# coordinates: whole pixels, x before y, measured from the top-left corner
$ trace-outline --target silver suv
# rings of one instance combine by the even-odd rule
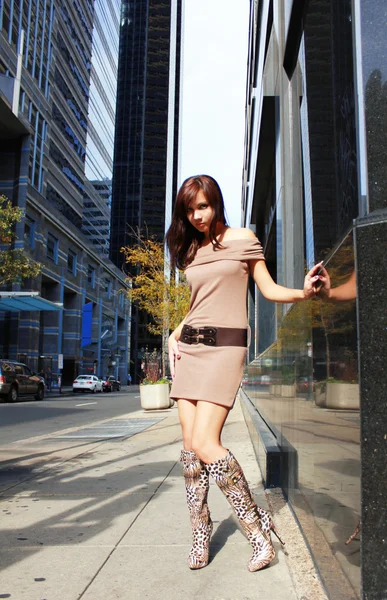
[[[43,400],[45,392],[45,384],[42,378],[32,372],[27,365],[10,360],[0,359],[0,397],[9,402],[16,402],[19,397],[28,396],[33,396],[37,400]]]

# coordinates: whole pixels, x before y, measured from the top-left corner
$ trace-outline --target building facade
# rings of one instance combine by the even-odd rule
[[[250,320],[253,336],[243,389],[245,413],[254,436],[256,452],[267,487],[281,487],[299,521],[330,599],[381,598],[387,596],[387,569],[371,564],[372,547],[383,547],[386,534],[385,470],[380,456],[387,416],[382,397],[387,382],[381,368],[386,352],[380,325],[385,319],[384,291],[377,291],[376,279],[382,279],[382,254],[387,248],[386,201],[386,75],[386,9],[383,2],[318,0],[313,2],[291,0],[251,2],[246,121],[245,166],[243,180],[243,217],[245,226],[254,229],[264,248],[268,268],[277,283],[302,289],[305,270],[325,259],[333,291],[329,302],[325,297],[294,305],[277,305],[267,302],[253,286],[249,295]]]
[[[111,200],[111,195],[112,191],[111,180],[106,179],[97,181],[88,181],[87,183],[83,205],[82,226],[82,231],[89,241],[94,246],[95,250],[107,258],[109,257],[110,239]]]
[[[24,360],[35,370],[50,367],[54,373],[61,370],[64,384],[70,383],[79,372],[94,372],[101,376],[113,372],[126,381],[130,322],[130,307],[126,295],[127,287],[123,275],[108,258],[109,210],[105,200],[90,180],[111,180],[113,148],[116,74],[117,70],[120,1],[110,1],[108,16],[103,1],[31,0],[25,2],[6,0],[0,6],[0,119],[1,123],[0,180],[1,192],[26,213],[17,230],[17,246],[42,265],[42,272],[36,280],[23,282],[22,289],[39,291],[42,297],[61,304],[64,309],[58,313],[24,312],[0,315],[5,334],[1,338],[1,355]],[[103,229],[90,214],[88,203],[99,204],[102,212]],[[100,238],[91,233],[98,225]],[[104,90],[102,72],[109,83]],[[106,40],[105,27],[111,36]],[[97,117],[103,118],[103,128]],[[108,55],[109,67],[104,63]]]
[[[140,230],[145,236],[155,236],[162,241],[171,216],[173,199],[176,194],[178,159],[178,128],[180,85],[180,53],[182,1],[178,0],[168,2],[157,0],[136,0],[132,2],[123,1],[121,16],[115,147],[114,158],[110,258],[121,269],[123,262],[122,247],[136,242],[131,232]],[[134,307],[132,321],[132,348],[133,380],[140,378],[142,357],[146,348],[160,347],[161,341],[147,332],[147,317]]]

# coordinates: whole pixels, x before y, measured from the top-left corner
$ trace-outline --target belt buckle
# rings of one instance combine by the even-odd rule
[[[195,334],[196,342],[197,344],[202,343],[203,343],[204,337],[204,335],[199,333],[196,336]]]

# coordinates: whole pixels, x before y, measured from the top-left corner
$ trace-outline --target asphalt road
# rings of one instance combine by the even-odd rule
[[[63,397],[46,398],[42,401],[23,401],[12,404],[0,404],[0,440],[2,445],[37,436],[56,432],[69,428],[88,425],[105,419],[114,418],[140,409],[140,400],[138,388],[132,390],[125,388],[119,392],[95,394],[89,393]]]

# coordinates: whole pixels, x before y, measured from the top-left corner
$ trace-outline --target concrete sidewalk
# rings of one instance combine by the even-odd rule
[[[321,600],[325,597],[302,539],[286,505],[282,504],[274,519],[279,527],[292,520],[288,529],[280,531],[287,542],[286,553],[275,540],[277,556],[268,569],[255,573],[248,573],[246,566],[251,554],[250,546],[240,530],[227,502],[215,484],[211,485],[209,500],[214,526],[211,544],[211,561],[207,568],[191,572],[185,563],[192,541],[179,458],[181,439],[176,407],[170,410],[145,413],[141,410],[121,418],[122,424],[142,420],[162,419],[156,424],[130,438],[96,441],[70,437],[62,440],[56,433],[1,447],[0,480],[0,598],[19,600],[126,600],[172,598],[176,600],[243,600],[247,599],[272,600]],[[239,459],[254,490],[257,502],[267,509],[267,496],[259,483],[260,477],[252,446],[238,403],[226,424],[223,441]],[[77,435],[83,433],[72,430],[68,434]]]

